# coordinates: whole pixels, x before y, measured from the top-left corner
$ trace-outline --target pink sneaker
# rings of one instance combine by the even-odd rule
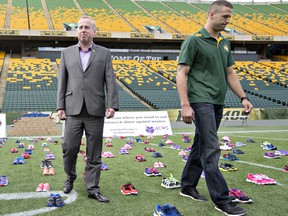
[[[271,178],[270,178],[267,176],[263,174],[255,174],[255,176],[259,176],[260,177],[265,181],[266,181],[266,184],[277,184],[277,181]]]
[[[249,182],[256,184],[263,185],[267,184],[267,180],[263,179],[262,176],[258,175],[254,175],[250,173],[248,174],[247,175],[246,181]]]
[[[50,191],[50,184],[48,183],[44,183],[43,188],[43,192],[47,192]]]
[[[182,150],[177,154],[180,156],[186,155],[186,152],[183,150]]]
[[[123,149],[130,150],[132,149],[132,146],[128,144],[125,144],[123,147]]]
[[[37,192],[42,192],[44,187],[44,185],[45,184],[41,183],[37,186],[36,191]]]

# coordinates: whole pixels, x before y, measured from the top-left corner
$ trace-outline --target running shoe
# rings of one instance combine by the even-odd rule
[[[123,147],[123,149],[130,150],[132,149],[132,146],[128,144],[125,144]]]
[[[227,154],[223,154],[223,159],[226,160],[234,161],[235,160],[239,160],[239,158],[238,158],[234,155],[229,153]]]
[[[146,147],[145,146],[144,151],[149,152],[155,152],[155,149],[151,147]]]
[[[131,191],[129,187],[125,184],[124,183],[121,187],[121,193],[124,195],[131,195]]]
[[[267,150],[276,150],[277,148],[277,147],[270,143],[266,141],[264,142],[262,142],[260,146],[264,149]]]
[[[181,156],[186,155],[186,151],[182,150],[178,152],[178,155]]]
[[[235,145],[235,147],[242,147],[247,145],[242,142],[236,142]]]
[[[187,146],[184,150],[186,152],[191,152],[191,146]]]
[[[273,159],[277,159],[282,157],[279,155],[274,154],[276,153],[270,152],[266,152],[264,155],[265,158]]]
[[[127,149],[121,148],[119,152],[119,154],[123,155],[124,154],[128,154],[129,153]]]
[[[64,199],[62,198],[60,194],[56,194],[54,197],[55,203],[54,201],[54,205],[57,207],[61,207],[64,206],[65,202],[64,204]]]
[[[129,182],[127,183],[126,184],[126,185],[130,191],[131,194],[134,195],[138,195],[138,191],[134,185]]]
[[[42,192],[43,190],[44,185],[45,184],[41,183],[37,186],[36,191],[37,192]]]
[[[0,186],[7,186],[8,184],[8,180],[7,176],[3,176],[5,175],[1,176],[0,177]]]
[[[247,139],[247,143],[254,143],[256,142],[252,139]]]
[[[232,147],[229,146],[225,144],[224,145],[220,145],[220,149],[224,151],[228,151],[232,150]]]
[[[154,152],[152,157],[157,158],[162,158],[163,157],[161,153],[159,152]]]
[[[169,145],[171,145],[175,143],[171,140],[169,139],[164,142]]]
[[[284,150],[276,150],[275,153],[277,155],[284,156],[288,156],[288,151]]]
[[[101,170],[109,170],[109,169],[106,163],[104,162],[102,162],[101,166]]]
[[[46,206],[50,207],[54,207],[55,205],[55,194],[50,194],[50,195],[46,204]]]
[[[44,183],[42,189],[43,192],[47,192],[50,191],[50,184],[48,183]],[[36,191],[37,191],[37,190],[36,189]]]
[[[189,156],[188,155],[184,155],[182,159],[183,162],[187,162]]]
[[[168,204],[164,204],[166,205],[162,206],[159,204],[157,204],[154,210],[154,216],[181,216],[181,214],[175,206],[171,206]]]
[[[179,181],[178,180],[174,178],[172,174],[169,175],[171,176],[162,179],[161,186],[166,188],[169,189],[180,188],[180,186],[181,186]]]
[[[283,169],[284,172],[288,172],[288,165],[285,165]]]
[[[178,145],[174,143],[174,144],[171,145],[171,148],[177,150],[181,149],[182,148]]]
[[[158,145],[160,147],[166,146],[166,144],[160,142]]]
[[[221,163],[219,169],[222,171],[227,171],[225,172],[230,171],[237,171],[237,167],[236,169],[232,164],[226,163]]]
[[[146,161],[145,157],[141,154],[139,154],[135,156],[134,160],[140,162],[145,162]]]
[[[243,154],[245,153],[241,150],[237,148],[233,148],[233,153],[236,154]]]
[[[243,191],[239,190],[236,188],[232,188],[229,192],[229,196],[232,200],[232,202],[248,203],[252,203],[253,201],[252,199],[245,194],[244,193]]]

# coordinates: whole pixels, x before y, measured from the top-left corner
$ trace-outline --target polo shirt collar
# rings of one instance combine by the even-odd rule
[[[211,38],[211,36],[204,27],[199,31],[201,33],[204,38]],[[220,32],[219,34],[219,36],[218,41],[219,39],[219,38],[224,39],[224,38]]]

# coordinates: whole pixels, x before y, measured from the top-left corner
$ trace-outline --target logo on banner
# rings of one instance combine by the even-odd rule
[[[167,126],[157,126],[154,128],[153,126],[149,127],[151,126],[146,126],[146,132],[150,134],[152,134],[157,131],[163,131],[164,130],[165,131],[169,129]]]

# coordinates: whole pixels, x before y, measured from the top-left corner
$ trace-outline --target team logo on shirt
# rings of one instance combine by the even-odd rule
[[[229,49],[227,45],[225,45],[223,46],[224,50],[227,50],[225,51],[229,52]]]

